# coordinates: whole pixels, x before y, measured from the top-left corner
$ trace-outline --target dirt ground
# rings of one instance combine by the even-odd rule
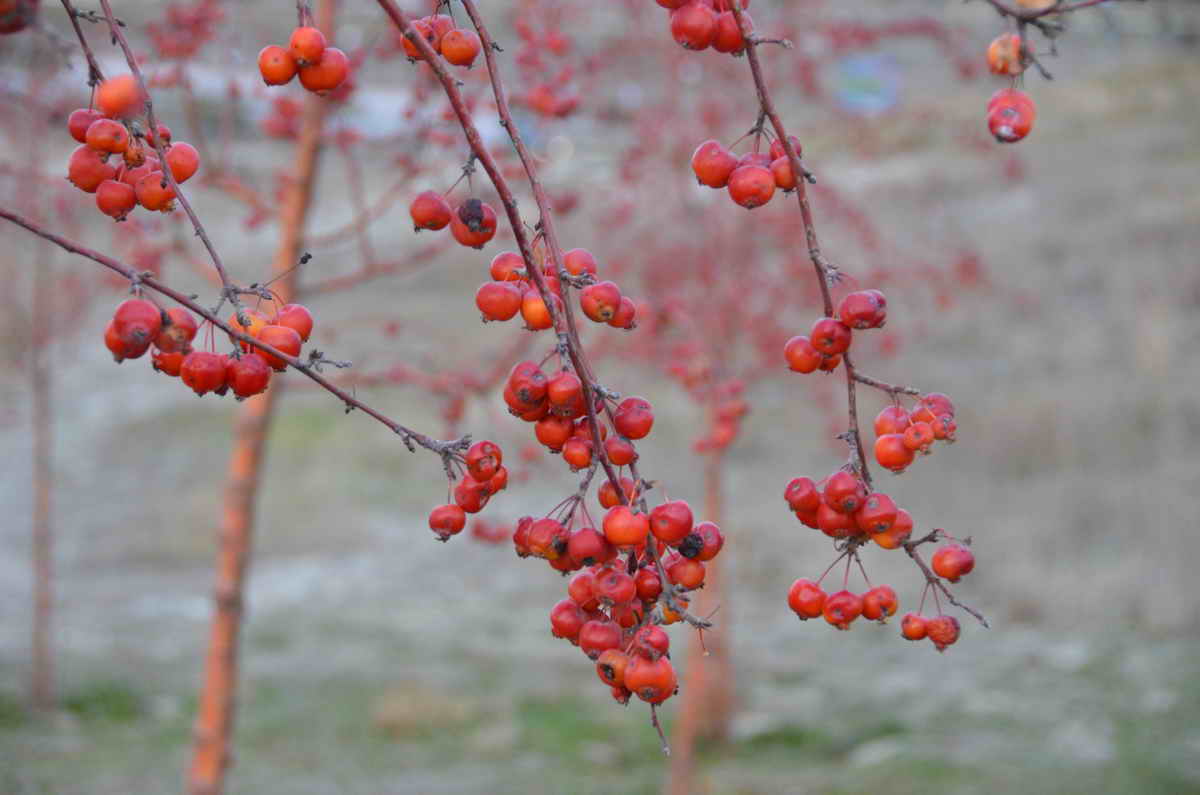
[[[700,793],[1200,793],[1200,539],[1192,528],[1200,509],[1200,198],[1200,58],[1183,31],[1196,30],[1193,3],[1146,3],[1099,14],[1066,39],[1051,83],[1038,81],[1039,127],[1021,147],[1025,178],[1002,179],[1005,154],[969,156],[935,135],[879,124],[886,152],[867,163],[845,153],[833,131],[805,138],[806,157],[898,241],[965,240],[980,252],[994,289],[938,311],[919,297],[891,307],[896,329],[914,343],[868,370],[883,377],[911,372],[958,403],[960,441],[886,486],[924,522],[973,536],[980,565],[960,590],[992,618],[992,630],[972,626],[945,657],[873,626],[846,633],[795,621],[782,601],[791,580],[823,567],[829,548],[781,510],[780,473],[822,472],[835,465],[820,413],[801,404],[792,380],[757,386],[746,433],[730,455],[727,528],[735,588],[718,630],[732,633],[741,692],[732,742],[705,748]],[[549,637],[546,614],[564,585],[543,568],[462,536],[446,547],[429,540],[424,516],[445,483],[439,470],[359,415],[347,417],[325,395],[298,388],[287,395],[271,443],[250,581],[233,793],[655,793],[666,769],[644,709],[615,707],[577,650]],[[63,708],[46,716],[28,711],[29,542],[28,395],[22,373],[0,377],[0,507],[0,793],[160,793],[180,790],[210,607],[210,569],[233,403],[192,397],[134,361],[115,368],[95,337],[110,304],[100,300],[72,325],[86,331],[55,349],[56,570],[55,639]],[[368,332],[318,335],[318,343],[362,366],[429,359],[442,345],[471,357],[481,257],[455,255],[365,291],[321,300],[320,314]],[[664,378],[633,372],[660,412],[655,436],[640,448],[648,471],[671,470],[671,495],[700,501],[700,463],[680,454],[697,413]],[[977,119],[985,85],[943,82],[928,53],[880,48],[903,68],[899,102],[922,104],[948,125]],[[545,511],[572,482],[556,467],[534,465],[541,483],[511,489],[493,504],[504,517]],[[222,225],[235,272],[253,275],[270,254],[272,232]],[[436,403],[407,389],[371,389],[362,393],[416,427],[439,427]],[[499,427],[495,438],[515,450],[524,430],[501,415],[498,398],[470,409],[462,428]],[[988,40],[995,19],[981,4],[919,2]],[[867,559],[880,578],[913,585],[911,567],[874,551]],[[375,246],[401,252],[414,245],[402,219],[379,227]],[[14,263],[33,255],[25,233],[5,227],[0,238]],[[198,196],[201,216],[223,218],[220,196]],[[598,248],[594,235],[575,214],[565,231]],[[344,203],[330,165],[324,211]],[[379,341],[378,327],[399,316],[400,336]],[[83,238],[105,248],[105,227],[86,225]],[[170,274],[197,291],[204,285],[181,267]],[[519,332],[513,327],[492,334],[495,349]],[[58,255],[56,269],[92,267]],[[834,229],[826,249],[852,245]],[[382,189],[387,175],[371,173],[368,188]]]

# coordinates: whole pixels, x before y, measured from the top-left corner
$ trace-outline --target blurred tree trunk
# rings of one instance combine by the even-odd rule
[[[41,243],[34,271],[32,323],[33,335],[30,353],[33,499],[32,528],[33,616],[31,638],[31,701],[36,709],[48,709],[54,704],[54,664],[51,640],[51,626],[53,606],[53,533],[51,521],[51,505],[53,481],[52,449],[53,445],[52,386],[49,357],[50,337],[45,319],[53,318],[53,272],[52,257],[47,245]]]
[[[224,791],[225,775],[232,761],[232,740],[238,679],[238,655],[246,572],[250,556],[255,506],[273,409],[282,395],[283,378],[273,378],[267,393],[246,400],[239,408],[234,429],[234,445],[229,464],[222,525],[219,533],[214,606],[195,730],[188,786],[192,795],[219,795]],[[280,240],[272,262],[271,277],[281,277],[271,286],[283,302],[291,301],[297,289],[297,271],[293,270],[299,258],[319,160],[327,101],[311,95],[305,105],[303,124],[296,145],[294,163],[280,208]],[[317,14],[319,28],[327,32],[333,31],[335,0],[321,0]]]
[[[680,696],[681,701],[671,738],[672,754],[666,791],[670,795],[693,795],[696,791],[696,745],[699,740],[725,740],[735,705],[734,672],[730,651],[729,624],[729,590],[725,588],[722,556],[707,563],[705,585],[693,605],[695,615],[707,616],[719,607],[726,620],[717,619],[717,630],[705,633],[693,632],[689,644],[688,667],[683,679]],[[706,456],[704,473],[705,507],[702,519],[723,525],[723,505],[722,490],[725,459],[722,451],[715,451]]]

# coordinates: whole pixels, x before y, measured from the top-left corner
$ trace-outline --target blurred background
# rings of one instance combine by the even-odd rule
[[[888,292],[888,328],[855,336],[858,366],[875,377],[953,396],[960,441],[879,482],[918,522],[973,539],[978,565],[955,592],[990,618],[991,630],[964,618],[964,637],[945,654],[899,639],[896,623],[841,632],[795,619],[784,598],[795,577],[816,577],[834,557],[828,539],[796,522],[779,496],[791,476],[823,477],[845,461],[843,381],[784,370],[779,336],[806,332],[818,308],[792,199],[749,213],[692,180],[687,160],[704,138],[733,142],[754,124],[757,108],[746,59],[679,49],[653,2],[583,3],[487,2],[518,121],[541,161],[566,247],[583,246],[643,305],[639,330],[587,329],[603,384],[653,401],[656,431],[640,445],[642,471],[670,496],[701,506],[716,485],[723,498],[724,590],[714,632],[733,657],[736,702],[725,740],[701,740],[689,792],[1200,792],[1200,543],[1191,524],[1200,513],[1200,193],[1200,5],[1182,0],[1110,4],[1069,16],[1054,58],[1040,35],[1034,45],[1055,79],[1023,78],[1040,111],[1029,139],[1006,147],[988,138],[983,107],[1002,81],[985,73],[983,50],[1008,25],[984,2],[753,2],[757,28],[795,43],[761,52],[778,107],[818,181],[811,194],[822,246],[849,281]],[[291,373],[270,434],[254,529],[231,793],[646,793],[662,791],[668,768],[643,704],[617,707],[577,648],[550,637],[547,612],[565,593],[559,575],[469,531],[440,545],[427,530],[427,511],[444,500],[442,467]],[[125,287],[95,266],[0,225],[0,505],[0,793],[160,793],[183,787],[212,602],[212,572],[236,403],[192,394],[139,359],[114,366],[100,336]],[[513,480],[480,517],[494,527],[549,510],[578,482],[504,407],[491,371],[551,347],[513,323],[480,325],[472,297],[493,255],[514,246],[503,232],[480,253],[431,232],[413,236],[406,208],[413,194],[453,183],[467,152],[428,71],[406,63],[374,3],[341,3],[332,40],[356,58],[353,89],[329,99],[322,158],[299,281],[316,319],[315,346],[356,366],[336,376],[372,405],[433,436],[470,433],[502,443]],[[302,89],[263,87],[253,59],[265,43],[284,43],[296,19],[292,3],[117,3],[147,70],[160,117],[200,150],[203,166],[187,192],[238,282],[265,281],[279,236],[274,217],[292,156]],[[45,2],[39,29],[0,38],[0,202],[215,304],[206,258],[181,213],[114,224],[61,178],[72,148],[65,114],[87,104],[86,70],[61,7]],[[53,706],[30,706],[36,440],[49,445],[53,579]],[[731,442],[714,453],[708,387],[741,381],[749,409]],[[873,580],[894,585],[906,612],[920,596],[920,575],[906,559],[871,546],[863,555]],[[481,68],[460,75],[489,144],[512,167]],[[100,24],[83,26],[107,73],[125,69]],[[672,628],[676,666],[686,668],[688,631]],[[880,393],[860,397],[868,421],[885,403]],[[669,736],[677,723],[678,697],[662,710]],[[532,224],[533,201],[522,185],[519,204]],[[477,193],[500,207],[479,174]]]

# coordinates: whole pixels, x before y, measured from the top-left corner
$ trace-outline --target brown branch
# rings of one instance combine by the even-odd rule
[[[69,0],[61,0],[81,46],[88,65],[89,73],[88,84],[93,87],[105,78],[99,66],[78,20],[79,12],[74,8]]]
[[[302,373],[341,401],[348,412],[357,409],[381,423],[400,436],[410,450],[415,450],[414,444],[442,456],[463,446],[463,440],[437,440],[403,425],[357,399],[321,375],[306,361],[289,355],[235,329],[210,310],[204,308],[191,298],[145,273],[138,273],[133,267],[52,232],[13,211],[0,206],[0,217],[14,223],[70,252],[92,260],[118,273],[132,282],[157,292],[196,313],[227,333],[234,339],[275,356]]]
[[[921,556],[917,549],[918,545],[931,539],[927,537],[914,542],[904,542],[903,547],[908,555],[921,570],[930,586],[945,595],[950,604],[973,616],[983,627],[990,629],[990,625],[982,613],[966,604],[959,602],[942,580],[930,569]],[[941,531],[934,531],[935,535]]]
[[[913,396],[919,396],[924,393],[915,388],[887,383],[861,373],[856,370],[853,377],[855,381],[887,393],[893,397],[899,394],[905,394]]]
[[[148,127],[148,136],[151,141],[163,167],[161,172],[164,180],[173,190],[176,198],[191,222],[196,234],[204,244],[220,277],[223,288],[220,301],[217,306],[218,312],[224,300],[229,300],[241,314],[240,302],[233,288],[223,263],[201,222],[191,206],[169,167],[163,137],[157,134],[158,126],[151,97],[146,82],[135,57],[112,11],[109,0],[99,0],[114,41],[120,46],[133,76],[137,81],[144,100],[145,114]]]

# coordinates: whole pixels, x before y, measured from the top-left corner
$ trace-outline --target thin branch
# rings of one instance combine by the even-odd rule
[[[80,13],[74,8],[69,0],[62,0],[62,4],[67,13],[69,19],[79,41],[88,65],[89,73],[88,84],[93,87],[104,79],[103,73],[97,62],[79,22]]]
[[[284,361],[291,367],[299,371],[340,400],[348,411],[358,409],[378,421],[400,436],[409,450],[414,450],[414,443],[443,457],[449,452],[454,452],[463,447],[462,440],[437,440],[403,425],[357,399],[352,395],[339,388],[316,371],[314,364],[289,355],[250,336],[235,329],[217,315],[198,304],[195,300],[159,281],[150,274],[137,272],[133,267],[50,231],[31,220],[4,207],[0,207],[0,217],[22,227],[70,252],[92,260],[112,270],[133,282],[167,297],[202,317],[229,334],[232,338],[266,352]]]

